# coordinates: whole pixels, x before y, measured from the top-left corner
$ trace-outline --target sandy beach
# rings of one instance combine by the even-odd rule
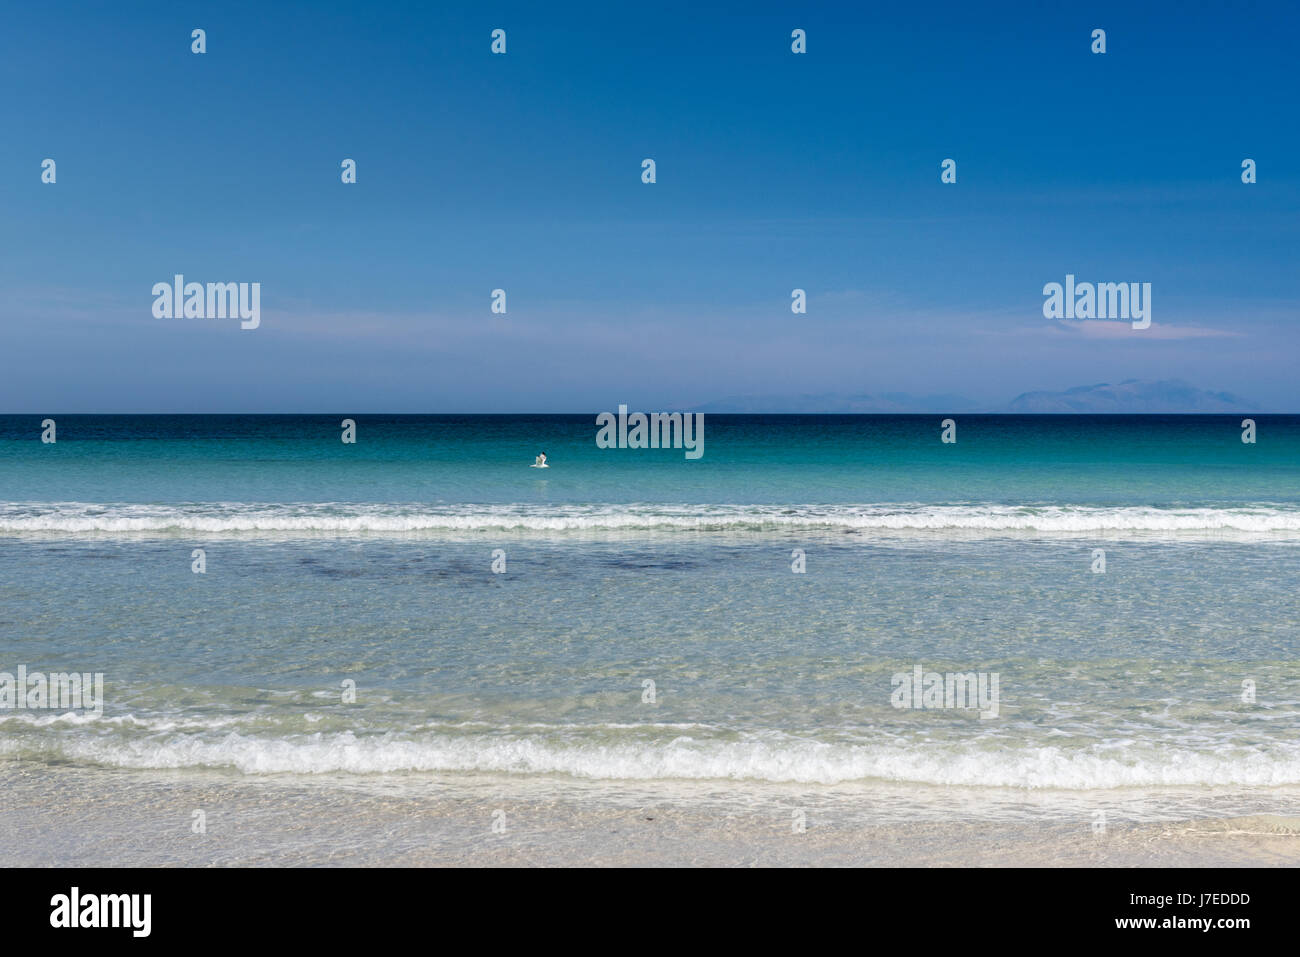
[[[795,832],[788,800],[759,801],[744,809],[707,801],[673,802],[576,786],[543,792],[521,786],[512,796],[495,784],[441,787],[423,798],[402,787],[391,793],[294,781],[253,782],[222,774],[199,782],[182,776],[9,764],[3,768],[7,785],[0,795],[0,866],[359,866],[706,866],[983,867],[1296,866],[1300,861],[1300,817],[1258,815],[1144,823],[1113,823],[1099,836],[1086,821],[918,821],[871,825],[870,816],[838,814],[831,806],[809,808],[803,833]],[[204,812],[204,833],[195,833],[195,810]]]

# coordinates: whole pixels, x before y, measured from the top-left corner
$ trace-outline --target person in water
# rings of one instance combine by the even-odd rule
[[[547,456],[545,452],[543,452],[537,456],[535,460],[535,466],[542,467],[546,466]]]

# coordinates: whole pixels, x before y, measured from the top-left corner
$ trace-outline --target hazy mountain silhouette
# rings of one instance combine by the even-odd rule
[[[1152,381],[1131,379],[1113,385],[1106,383],[1074,387],[1060,392],[1038,391],[1023,393],[1003,405],[989,404],[950,394],[917,396],[905,393],[855,394],[826,393],[785,396],[750,395],[728,397],[681,409],[707,413],[967,413],[990,412],[1024,413],[1228,413],[1261,411],[1259,404],[1227,392],[1203,390],[1181,380]]]
[[[1104,383],[1077,387],[1060,392],[1028,392],[1015,397],[1003,411],[1029,413],[1232,413],[1260,410],[1258,404],[1227,392],[1213,392],[1200,389],[1180,380],[1147,381],[1130,379],[1114,385]]]

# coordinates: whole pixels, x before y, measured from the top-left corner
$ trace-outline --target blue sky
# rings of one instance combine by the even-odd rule
[[[0,36],[0,203],[0,411],[571,411],[686,406],[736,394],[951,392],[990,402],[1093,382],[1172,378],[1239,393],[1275,411],[1299,411],[1300,170],[1294,4],[1101,4],[744,4],[723,15],[689,4],[207,4],[177,3],[15,5]],[[1071,273],[1083,280],[1151,282],[1154,326],[1143,335],[1117,323],[1056,323],[1042,318],[1042,287]],[[261,282],[262,327],[244,332],[235,322],[154,319],[151,286],[180,272],[190,280]],[[808,290],[808,315],[790,313],[794,287]],[[507,290],[508,315],[490,313],[490,291]],[[507,30],[507,55],[490,54],[490,32]],[[793,28],[807,30],[808,54],[789,52]],[[1240,162],[1257,160],[1259,183],[1241,184]],[[940,184],[940,162],[957,160],[958,183]],[[208,53],[190,53],[190,31],[206,29]],[[342,159],[357,160],[358,183],[340,183]],[[1090,32],[1107,30],[1107,54],[1090,53]],[[44,158],[57,160],[57,184],[40,183]],[[640,182],[644,157],[657,160],[657,183]]]

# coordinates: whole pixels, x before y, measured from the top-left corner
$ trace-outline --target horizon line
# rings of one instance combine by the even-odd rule
[[[664,411],[656,414],[689,414],[719,416],[850,416],[871,417],[944,415],[953,417],[962,416],[1048,417],[1095,416],[1300,416],[1300,411],[1264,411],[1252,410],[1230,411],[1084,411],[1022,412],[969,410],[956,412],[943,410],[872,412],[840,411],[811,412],[805,411],[699,411],[678,409],[670,412]],[[434,411],[418,412],[334,410],[329,411],[255,412],[241,411],[91,412],[77,411],[33,412],[0,412],[0,417],[53,416],[288,416],[356,416],[360,415],[383,416],[559,416],[598,416],[609,411],[517,411],[497,412],[475,411]]]

